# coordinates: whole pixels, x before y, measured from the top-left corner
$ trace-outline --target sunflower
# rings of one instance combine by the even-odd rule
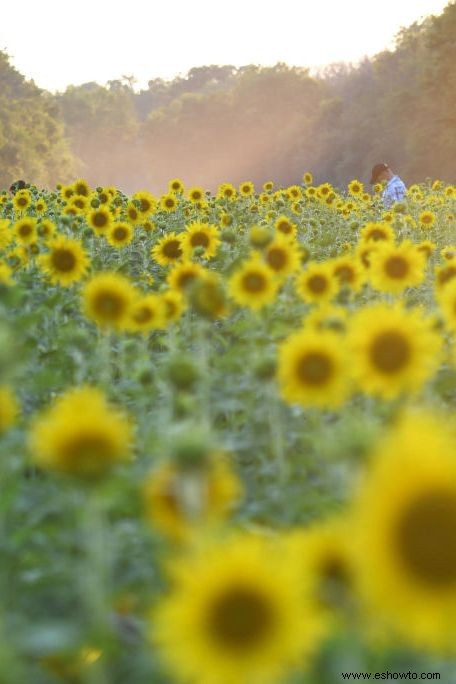
[[[266,263],[275,273],[281,276],[287,276],[296,271],[300,266],[300,255],[295,243],[277,233],[276,238],[268,243],[265,248],[263,256]]]
[[[441,292],[445,286],[456,276],[456,263],[449,263],[435,268],[435,285],[437,292]]]
[[[81,243],[75,240],[70,240],[63,236],[59,236],[52,241],[48,243],[49,253],[41,256],[38,259],[39,266],[49,277],[52,283],[67,287],[80,280],[85,276],[90,263],[89,259]]]
[[[188,225],[185,232],[181,234],[181,244],[183,253],[186,258],[191,258],[195,248],[202,248],[203,252],[201,256],[207,259],[214,257],[221,242],[219,235],[219,230],[216,225],[208,224],[197,221]]]
[[[304,317],[302,322],[305,327],[319,331],[330,330],[339,333],[345,333],[347,326],[348,313],[345,307],[329,305],[321,305],[323,306],[316,307],[312,310],[307,312]]]
[[[25,189],[16,192],[12,200],[14,209],[17,212],[23,212],[27,210],[31,205],[32,200],[31,195],[29,190]]]
[[[442,257],[443,258],[447,261],[452,261],[456,256],[456,247],[454,246],[445,246],[445,247],[441,249],[440,253]]]
[[[19,245],[28,246],[36,242],[37,238],[37,218],[26,217],[21,219],[20,219],[13,224],[13,230],[16,240]]]
[[[305,185],[311,185],[313,181],[313,176],[311,172],[305,172],[303,175],[302,180]]]
[[[242,183],[241,183],[239,187],[239,192],[241,196],[245,197],[249,197],[253,195],[254,195],[255,190],[254,185],[251,181],[246,181]]]
[[[74,189],[72,185],[61,186],[63,187],[60,190],[60,194],[61,198],[65,201],[67,201],[72,197],[75,195]]]
[[[276,220],[274,225],[276,230],[280,233],[290,238],[294,238],[297,232],[297,228],[295,224],[285,215],[280,215]]]
[[[184,184],[179,178],[175,178],[171,180],[170,180],[168,185],[169,189],[169,192],[172,193],[179,195],[183,194],[185,190]]]
[[[324,200],[326,198],[334,192],[332,187],[330,183],[326,183],[319,185],[316,190],[316,193],[319,198]]]
[[[454,457],[454,430],[448,428],[448,422],[429,413],[419,412],[404,417],[398,426],[387,435],[375,449],[373,461],[356,498],[354,507],[355,529],[363,596],[367,605],[394,641],[400,638],[410,646],[448,653],[455,650],[456,598],[456,465]]]
[[[41,218],[37,226],[37,232],[39,236],[45,240],[52,238],[56,233],[56,226],[54,222],[46,218]]]
[[[185,561],[176,560],[171,570],[175,578],[171,592],[158,604],[151,616],[151,638],[171,673],[178,681],[199,682],[206,684],[269,684],[284,680],[289,669],[304,665],[319,645],[322,631],[319,614],[305,597],[297,572],[278,551],[274,544],[250,535],[238,535],[206,547]]]
[[[47,209],[47,205],[46,201],[42,198],[39,198],[35,203],[35,209],[38,214],[43,214],[45,213]]]
[[[5,250],[9,246],[13,239],[13,233],[10,228],[10,224],[9,220],[5,219],[0,219],[0,250]]]
[[[29,436],[29,446],[35,461],[42,467],[85,478],[97,478],[109,471],[115,464],[129,459],[132,431],[130,422],[122,412],[110,406],[102,392],[94,388],[86,386],[72,389],[57,399],[53,405],[34,421]]]
[[[339,335],[329,331],[318,332],[310,329],[305,329],[292,335],[283,342],[279,348],[277,377],[281,395],[286,402],[291,404],[298,403],[305,407],[338,407],[348,398],[350,387],[348,372],[348,360],[344,346]]]
[[[152,258],[160,265],[165,266],[172,264],[183,257],[182,242],[182,233],[171,232],[161,237],[151,251]]]
[[[360,242],[367,243],[371,241],[376,242],[383,241],[393,243],[396,237],[394,231],[390,225],[386,223],[380,223],[368,222],[362,229],[360,233]]]
[[[309,186],[305,191],[305,196],[309,199],[315,199],[317,196],[317,188],[313,186]]]
[[[177,264],[169,271],[167,278],[167,282],[170,288],[178,291],[184,294],[191,284],[197,279],[203,277],[205,270],[201,265],[190,261],[184,261]]]
[[[274,182],[272,181],[266,181],[262,186],[265,193],[269,193],[273,191],[274,187]]]
[[[130,201],[127,205],[126,209],[127,221],[133,225],[141,225],[144,219],[145,219],[145,215],[142,213],[137,205],[135,201]],[[138,201],[138,205],[140,204]]]
[[[227,304],[226,295],[223,279],[219,274],[213,271],[206,271],[203,276],[192,280],[189,292],[189,302],[192,308],[200,315],[211,320],[225,316],[229,313],[230,310]]]
[[[217,193],[217,199],[225,199],[233,201],[236,199],[237,193],[236,188],[230,183],[224,183],[219,186]]]
[[[163,329],[166,327],[165,310],[165,305],[162,298],[157,294],[152,293],[138,298],[132,306],[130,310],[128,328],[133,332],[140,332],[147,333],[152,330],[159,329]]]
[[[134,229],[129,223],[120,221],[121,222],[116,222],[111,225],[106,234],[106,239],[110,245],[116,248],[121,249],[130,244],[134,236]]]
[[[204,201],[205,196],[205,192],[203,188],[199,186],[195,186],[190,188],[189,189],[187,195],[189,200],[193,203],[196,203]]]
[[[439,298],[439,302],[444,318],[446,325],[446,327],[454,333],[456,332],[456,280],[452,280],[441,292]]]
[[[352,360],[352,368],[361,390],[368,394],[378,395],[390,399],[406,392],[417,392],[439,367],[441,341],[439,335],[433,330],[431,321],[424,318],[421,309],[406,310],[401,304],[392,305],[376,304],[360,310],[354,315],[349,331],[348,342]]]
[[[396,246],[388,243],[384,243],[378,247],[371,257],[370,280],[373,287],[380,291],[395,293],[401,292],[408,287],[415,287],[423,282],[425,275],[425,267],[426,261],[424,255],[416,249],[416,245],[407,240]]]
[[[287,188],[286,193],[287,197],[292,200],[296,201],[302,198],[302,191],[300,187],[296,185],[294,185]]]
[[[92,277],[85,285],[83,293],[83,306],[85,315],[102,328],[109,328],[124,329],[129,321],[131,309],[135,303],[138,296],[130,280],[119,274],[107,272],[101,272]]]
[[[296,289],[301,298],[309,302],[318,303],[330,301],[337,293],[340,288],[338,279],[333,275],[330,263],[310,261],[307,265],[305,271],[296,278]]]
[[[210,454],[204,467],[192,469],[184,468],[173,462],[164,462],[151,473],[146,482],[143,491],[146,516],[151,525],[165,535],[177,541],[185,540],[195,533],[199,533],[202,526],[212,525],[224,519],[240,498],[242,493],[241,483],[232,471],[226,454],[215,452]]]
[[[157,208],[157,201],[155,197],[150,193],[146,191],[138,191],[132,196],[132,200],[138,205],[138,209],[143,218],[155,212]]]
[[[86,219],[90,227],[99,235],[105,234],[110,228],[112,224],[113,220],[112,214],[108,208],[104,206],[101,206],[92,210],[87,214]]]
[[[419,223],[422,227],[426,228],[430,228],[434,225],[436,218],[434,213],[430,211],[425,211],[420,214],[419,219]]]
[[[178,320],[185,309],[185,302],[181,293],[174,290],[169,289],[160,293],[160,296],[164,305],[164,316],[166,324]]]
[[[13,426],[16,421],[19,411],[19,406],[15,394],[9,386],[5,385],[0,385],[0,434],[5,433],[9,428]]]
[[[81,195],[74,195],[69,201],[67,206],[75,209],[78,214],[85,214],[89,211],[90,207],[90,203],[89,198]]]
[[[363,183],[358,180],[354,179],[348,184],[348,188],[349,194],[355,197],[358,197],[362,195],[364,190],[364,186]]]
[[[0,285],[4,285],[8,286],[13,285],[14,281],[12,277],[13,271],[11,267],[7,263],[0,261]]]
[[[177,207],[178,207],[179,201],[174,193],[169,193],[162,196],[160,200],[160,208],[164,211],[168,213],[172,213],[172,212],[176,211]]]
[[[416,246],[416,248],[419,252],[423,253],[426,258],[429,259],[431,255],[435,250],[436,248],[436,244],[428,240],[424,240]]]
[[[108,206],[111,204],[113,197],[110,191],[110,188],[106,187],[104,187],[97,189],[97,192],[92,195],[92,199],[97,199],[100,204]]]
[[[75,195],[80,195],[88,198],[91,192],[90,187],[86,180],[82,179],[78,179],[72,184],[73,190]]]
[[[255,310],[260,308],[274,301],[279,285],[274,273],[270,268],[256,257],[250,257],[230,278],[228,284],[230,295],[237,304],[241,306],[247,306]]]
[[[365,272],[357,260],[349,255],[341,256],[330,262],[331,266],[332,274],[337,280],[341,288],[345,286],[356,292],[360,290],[365,281]]]

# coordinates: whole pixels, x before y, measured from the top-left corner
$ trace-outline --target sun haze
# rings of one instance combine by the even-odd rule
[[[10,2],[3,7],[0,31],[0,45],[11,57],[12,64],[22,73],[41,87],[52,91],[65,89],[67,85],[95,81],[101,84],[124,75],[135,75],[139,87],[146,86],[148,80],[159,77],[169,79],[196,66],[214,64],[230,64],[237,66],[248,64],[270,65],[280,62],[313,68],[340,61],[353,62],[392,46],[394,37],[398,30],[430,14],[439,14],[448,0],[388,0],[369,4],[360,0],[310,2],[305,0],[291,0],[277,10],[258,0],[234,0],[217,8],[211,0],[176,1],[171,4],[159,0],[147,3],[142,0],[131,0],[127,3],[116,0],[78,0],[77,10],[63,11],[62,5],[54,0],[21,0],[20,7],[22,20],[18,21],[17,4]]]

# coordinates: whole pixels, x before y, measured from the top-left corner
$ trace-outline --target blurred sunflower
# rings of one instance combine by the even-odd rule
[[[48,243],[49,253],[41,255],[37,260],[40,267],[49,278],[52,283],[67,287],[80,280],[86,275],[90,262],[81,242],[75,240],[71,240],[61,235]]]
[[[163,329],[166,327],[165,308],[165,304],[161,296],[157,294],[151,293],[138,298],[132,306],[129,313],[129,321],[127,325],[128,329],[134,332],[140,332],[147,333],[152,330],[159,329]]]
[[[190,261],[184,261],[177,264],[169,271],[167,278],[167,282],[170,288],[178,291],[184,294],[193,282],[197,279],[203,277],[205,270],[201,265]]]
[[[81,195],[79,196],[89,197],[91,191],[89,185],[85,179],[78,179],[73,183],[72,187],[75,195]]]
[[[30,207],[32,202],[32,198],[29,190],[24,189],[16,192],[14,196],[12,201],[14,210],[19,213],[26,211]]]
[[[204,200],[205,196],[205,192],[203,188],[198,186],[194,186],[194,187],[189,188],[187,195],[190,202],[195,203],[201,202]]]
[[[9,428],[13,426],[19,413],[19,405],[15,395],[11,388],[7,385],[2,384],[0,387],[0,434],[5,433]]]
[[[134,228],[127,222],[118,221],[112,224],[106,233],[106,239],[110,245],[116,248],[121,249],[130,244],[134,236]]]
[[[253,257],[243,263],[234,273],[230,278],[228,283],[229,293],[232,298],[238,305],[247,306],[255,310],[273,302],[275,299],[279,285],[274,273],[268,266],[255,257]]]
[[[382,223],[368,222],[362,229],[360,233],[360,242],[368,243],[370,241],[376,242],[383,241],[393,243],[396,237],[394,230],[388,223]]]
[[[203,249],[202,257],[208,259],[214,257],[221,242],[219,235],[219,230],[216,225],[209,224],[196,221],[187,226],[185,232],[181,233],[181,244],[183,253],[186,258],[192,258],[194,249],[199,247]]]
[[[184,184],[179,178],[175,178],[169,181],[169,183],[168,188],[169,186],[169,192],[181,195],[183,194],[185,190]]]
[[[160,265],[165,266],[172,264],[183,257],[182,242],[182,233],[171,232],[166,234],[161,238],[158,241],[151,251],[151,256]]]
[[[251,181],[246,181],[242,183],[241,183],[239,187],[239,192],[241,196],[245,197],[249,197],[253,195],[254,195],[255,190],[254,185]]]
[[[179,201],[173,193],[168,193],[170,194],[163,195],[160,200],[160,208],[164,211],[168,213],[172,213],[172,212],[176,211]]]
[[[142,218],[146,217],[155,212],[157,208],[157,201],[155,197],[149,192],[145,191],[138,191],[132,196],[132,200],[139,205],[138,208]]]
[[[300,259],[299,250],[295,243],[277,233],[276,238],[268,243],[265,248],[263,253],[264,259],[268,266],[277,274],[281,276],[287,276],[296,271],[300,266]]]
[[[297,232],[297,228],[295,224],[285,215],[281,215],[276,219],[275,224],[275,229],[280,233],[287,237],[294,238]]]
[[[132,307],[138,296],[132,284],[128,278],[117,273],[101,272],[92,277],[86,284],[83,291],[83,309],[86,316],[102,328],[124,329],[128,324]]]
[[[113,220],[112,214],[108,208],[103,206],[99,207],[90,211],[89,211],[86,217],[87,222],[92,229],[99,235],[104,234],[109,230],[112,224]]]
[[[26,217],[21,219],[20,219],[13,224],[13,230],[16,240],[19,245],[28,246],[36,242],[37,238],[37,219],[32,217]]]
[[[430,211],[425,211],[420,214],[419,219],[419,223],[422,227],[426,228],[430,228],[435,224],[436,218],[434,213]]]
[[[423,282],[425,275],[425,269],[426,261],[424,255],[416,249],[416,245],[406,240],[396,246],[389,243],[382,243],[371,256],[370,281],[375,289],[385,292],[398,293],[409,287],[415,287]]]
[[[328,302],[336,295],[340,288],[339,281],[333,274],[330,263],[324,262],[316,262],[312,261],[307,264],[305,271],[298,276],[295,282],[296,290],[302,299],[309,302],[316,303]]]
[[[356,292],[360,290],[365,281],[365,271],[356,259],[349,255],[339,257],[330,262],[333,276],[337,279],[340,287],[345,286]]]

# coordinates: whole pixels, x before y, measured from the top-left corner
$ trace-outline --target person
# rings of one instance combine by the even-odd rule
[[[405,185],[398,175],[394,174],[390,167],[385,163],[381,163],[375,165],[372,169],[371,180],[371,184],[375,184],[383,181],[387,181],[387,184],[383,192],[382,197],[383,203],[386,208],[390,207],[393,203],[401,201],[404,197],[407,189]]]
[[[14,195],[18,190],[25,189],[27,186],[24,180],[20,179],[11,184],[9,191],[11,195]]]

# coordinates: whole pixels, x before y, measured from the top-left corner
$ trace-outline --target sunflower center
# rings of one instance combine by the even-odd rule
[[[100,433],[83,432],[69,439],[63,448],[66,462],[70,465],[77,465],[78,470],[84,474],[93,474],[97,473],[102,465],[112,457],[113,451],[113,446],[108,436]]]
[[[343,283],[349,283],[353,282],[354,278],[354,270],[347,265],[343,265],[345,266],[340,266],[335,269],[335,274],[339,281]]]
[[[19,228],[19,234],[23,237],[28,237],[32,232],[32,226],[29,224],[22,224]]]
[[[385,271],[389,277],[396,279],[402,279],[408,274],[409,270],[409,265],[407,261],[402,257],[398,256],[395,256],[388,258],[385,264]]]
[[[27,198],[22,196],[17,199],[17,204],[20,206],[26,206],[28,202]]]
[[[197,278],[197,274],[193,272],[184,272],[179,275],[177,282],[177,284],[180,289],[184,289],[192,282]]]
[[[382,372],[388,374],[393,374],[400,371],[406,365],[410,358],[411,350],[409,342],[400,332],[394,331],[386,331],[376,336],[370,348],[370,358],[373,365]]]
[[[250,292],[256,293],[264,290],[266,282],[265,277],[260,273],[255,273],[251,272],[253,273],[248,273],[243,277],[242,282],[244,289]]]
[[[280,270],[285,267],[287,260],[286,254],[283,249],[277,248],[271,248],[267,254],[267,261],[271,268],[275,270]]]
[[[210,240],[208,236],[205,232],[201,231],[197,231],[199,232],[195,232],[191,237],[191,240],[190,240],[192,247],[196,247],[201,246],[206,248],[209,244]]]
[[[73,270],[76,264],[76,260],[75,256],[72,251],[63,248],[61,249],[57,249],[52,253],[51,260],[53,266],[57,271],[64,272],[69,272]]]
[[[244,651],[257,646],[262,643],[271,631],[275,617],[273,609],[268,598],[252,587],[230,587],[215,600],[209,611],[207,624],[208,630],[214,640],[223,646],[234,651]]]
[[[117,227],[113,232],[113,236],[115,240],[122,241],[126,239],[128,234],[128,231],[123,227]]]
[[[327,289],[328,281],[324,276],[320,275],[314,275],[309,278],[307,282],[309,290],[315,294],[321,294]]]
[[[316,385],[324,384],[330,378],[333,368],[331,360],[325,355],[319,352],[311,352],[306,354],[299,361],[297,367],[297,373],[300,380],[305,384]]]
[[[149,200],[145,198],[141,198],[140,203],[141,212],[144,213],[149,212],[151,209],[151,204]]]
[[[106,225],[108,221],[108,217],[104,213],[100,212],[96,212],[93,216],[93,222],[96,227],[101,228],[102,228]]]
[[[456,276],[456,267],[452,266],[448,266],[448,267],[442,270],[438,273],[438,280],[441,285],[445,284],[454,277]]]
[[[167,258],[174,259],[180,257],[182,253],[179,240],[170,240],[166,242],[162,249],[163,253]]]
[[[425,492],[409,505],[398,522],[396,541],[398,552],[406,568],[421,581],[427,584],[442,587],[447,586],[456,582],[456,491],[448,489]]]
[[[175,206],[175,202],[173,198],[166,198],[165,202],[165,206],[168,208],[172,208]]]
[[[286,234],[290,233],[292,228],[290,223],[286,221],[282,221],[277,225],[278,230]]]
[[[134,313],[133,317],[136,323],[141,324],[149,322],[154,316],[154,312],[147,306],[143,305],[137,309]]]
[[[384,231],[380,229],[374,229],[369,232],[367,239],[373,240],[375,241],[384,240],[388,239]]]
[[[109,291],[101,291],[96,295],[94,302],[94,308],[97,314],[101,316],[102,318],[115,319],[119,318],[124,312],[124,302],[123,298],[118,296],[115,292]]]

